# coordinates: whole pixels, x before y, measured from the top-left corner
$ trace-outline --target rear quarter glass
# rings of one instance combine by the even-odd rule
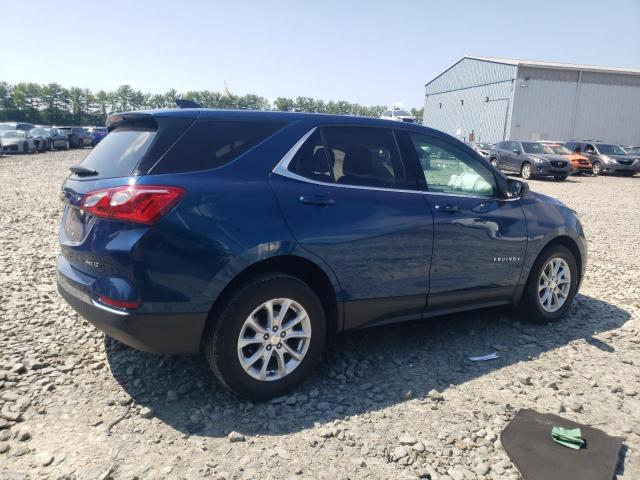
[[[116,129],[103,139],[82,162],[81,166],[97,171],[97,175],[87,176],[78,176],[74,174],[73,178],[79,180],[94,180],[129,176],[134,170],[142,158],[149,149],[157,134],[156,130],[144,130]]]
[[[287,122],[262,120],[258,121],[242,120],[197,120],[157,163],[150,168],[147,174],[165,174],[207,170],[213,169],[229,163],[270,137],[285,126]]]

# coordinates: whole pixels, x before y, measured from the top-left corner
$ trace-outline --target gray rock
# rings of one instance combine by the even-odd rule
[[[246,439],[244,435],[238,432],[234,431],[231,431],[227,436],[228,440],[232,443],[240,442],[244,442]]]
[[[16,438],[20,441],[25,441],[29,440],[33,437],[29,428],[25,426],[24,426],[22,427],[21,427],[16,436]]]
[[[400,445],[407,446],[411,446],[417,443],[417,439],[412,436],[408,434],[404,434],[400,435],[399,440]]]
[[[152,408],[145,406],[140,411],[140,415],[142,418],[149,419],[153,417],[155,412],[154,411]]]
[[[405,447],[399,446],[393,450],[392,456],[392,460],[396,462],[403,458],[408,456],[409,452],[408,451]]]

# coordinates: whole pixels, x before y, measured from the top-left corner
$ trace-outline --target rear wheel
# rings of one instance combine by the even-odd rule
[[[206,331],[204,339],[204,349],[207,360],[215,375],[227,388],[239,396],[256,400],[263,400],[281,395],[292,389],[304,379],[319,360],[325,342],[326,324],[323,307],[315,292],[306,284],[298,279],[284,274],[274,273],[253,278],[240,286],[214,315]]]
[[[22,153],[26,154],[29,153],[29,147],[27,142],[24,142],[22,148]]]
[[[598,176],[601,172],[601,166],[599,162],[594,162],[592,165],[592,172],[593,176]]]
[[[576,260],[570,250],[561,245],[554,245],[545,249],[539,256],[532,268],[519,306],[522,314],[532,321],[537,322],[554,322],[560,320],[569,308],[576,293],[578,282],[578,270]]]
[[[521,177],[526,180],[531,178],[533,171],[532,166],[530,163],[524,162],[521,168]]]
[[[55,151],[55,147],[54,142],[55,141],[51,140],[49,142],[49,147],[50,151]]]

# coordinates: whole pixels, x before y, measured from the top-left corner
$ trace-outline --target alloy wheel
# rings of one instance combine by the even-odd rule
[[[548,260],[541,272],[538,282],[538,300],[542,309],[549,313],[557,312],[565,303],[569,295],[571,287],[571,275],[569,265],[563,258],[557,257]]]
[[[496,159],[493,159],[492,158],[491,163],[494,167],[498,168],[498,161]]]
[[[524,164],[522,167],[521,171],[521,175],[523,179],[529,179],[531,176],[532,172],[532,168],[530,164]]]
[[[598,162],[594,162],[592,166],[592,172],[594,176],[598,176],[600,173],[600,165]]]
[[[241,328],[237,343],[238,358],[244,371],[253,378],[262,381],[270,381],[279,380],[287,376],[300,365],[308,351],[310,345],[312,332],[310,319],[305,309],[296,301],[286,298],[277,298],[266,301],[256,308],[245,320]]]

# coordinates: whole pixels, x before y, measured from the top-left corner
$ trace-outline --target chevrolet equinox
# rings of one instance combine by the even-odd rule
[[[527,184],[504,176],[479,154],[453,137],[419,125],[367,118],[296,113],[175,109],[111,115],[107,123],[109,133],[81,163],[73,167],[60,192],[64,207],[59,237],[62,250],[57,263],[59,291],[70,305],[105,334],[142,351],[174,354],[203,352],[218,380],[237,395],[258,400],[281,395],[299,383],[318,361],[327,337],[345,330],[499,305],[515,305],[531,321],[556,322],[567,312],[584,276],[587,243],[575,212],[553,198],[529,191]]]

